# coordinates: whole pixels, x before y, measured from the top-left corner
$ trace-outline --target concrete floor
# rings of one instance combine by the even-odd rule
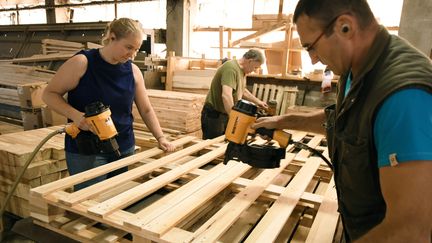
[[[37,242],[44,243],[58,242],[67,243],[76,243],[76,241],[34,224],[30,218],[22,219],[13,215],[9,214],[5,214],[3,218],[4,226],[5,231],[0,233],[0,243],[33,243]]]

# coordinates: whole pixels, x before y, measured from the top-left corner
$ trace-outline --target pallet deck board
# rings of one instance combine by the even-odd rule
[[[67,189],[78,183],[82,182],[82,178],[72,176],[31,190],[30,197],[34,199],[34,220],[76,239],[92,242],[123,241],[126,234],[132,234],[132,242],[169,242],[266,241],[283,241],[290,238],[302,241],[308,237],[326,242],[332,242],[339,216],[334,205],[335,199],[331,172],[322,163],[321,158],[311,156],[310,152],[297,149],[290,145],[287,149],[286,159],[282,160],[281,167],[273,169],[257,169],[243,163],[230,161],[225,165],[221,163],[226,146],[223,136],[212,140],[201,140],[191,137],[180,138],[173,142],[184,147],[170,154],[162,154],[155,149],[150,149],[118,161],[119,165],[95,169],[81,173],[86,180],[127,165],[134,166],[129,171],[76,192],[72,192]],[[314,147],[322,146],[324,137],[320,135],[292,131],[293,137],[296,141],[303,141]],[[66,214],[77,214],[78,218],[68,221],[61,218]],[[99,224],[106,225],[105,229],[100,229]],[[65,226],[69,222],[72,228]]]

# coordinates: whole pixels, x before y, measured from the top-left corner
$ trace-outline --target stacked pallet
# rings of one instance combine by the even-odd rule
[[[332,173],[319,157],[311,157],[308,151],[288,147],[286,157],[279,168],[265,170],[252,168],[246,164],[230,161],[226,166],[220,162],[226,148],[223,136],[205,141],[186,136],[173,142],[184,148],[168,155],[156,148],[139,153],[111,164],[96,168],[31,190],[31,214],[35,223],[81,242],[132,242],[125,235],[132,234],[133,242],[235,242],[332,242],[336,234],[338,219],[336,196]],[[112,178],[75,192],[71,192],[65,189],[84,181],[128,165],[135,165],[135,168]],[[294,140],[303,142],[327,154],[323,136],[292,131]]]
[[[36,155],[34,159],[29,166],[21,180],[6,209],[7,211],[12,213],[21,217],[28,217],[30,213],[29,210],[29,193],[30,189],[58,180],[67,176],[67,170],[63,148],[63,135],[56,135],[47,142]],[[60,127],[52,127],[22,132],[12,133],[0,135],[0,202],[3,203],[12,186],[18,175],[22,170],[24,165],[39,142],[46,136]]]
[[[158,118],[161,127],[177,131],[183,134],[187,134],[201,137],[201,123],[200,119],[201,115],[201,111],[205,101],[205,95],[187,93],[170,91],[148,89],[147,91],[149,98]],[[133,111],[135,122],[143,124],[143,121],[135,105],[134,104]]]
[[[298,92],[298,88],[296,86],[290,87],[292,86],[273,85],[267,84],[259,84],[255,83],[253,86],[252,94],[262,101],[267,102],[272,101],[276,101],[277,106],[276,107],[276,115],[281,115],[286,114],[287,110],[291,107],[295,106]]]

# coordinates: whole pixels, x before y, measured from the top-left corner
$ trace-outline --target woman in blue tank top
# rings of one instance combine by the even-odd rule
[[[118,133],[116,139],[119,146],[121,158],[112,153],[95,152],[85,153],[79,150],[75,139],[68,135],[65,136],[65,142],[66,160],[69,172],[72,175],[119,159],[133,154],[135,143],[133,131],[133,125],[132,106],[134,101],[143,120],[159,143],[159,147],[165,151],[174,151],[175,146],[168,142],[164,136],[147,94],[142,74],[138,67],[131,61],[135,56],[142,43],[143,37],[142,28],[139,22],[128,18],[121,18],[111,22],[108,26],[104,36],[102,48],[81,51],[64,63],[59,69],[44,91],[43,98],[44,102],[57,112],[65,116],[83,131],[89,131],[89,125],[84,118],[85,106],[95,102],[100,102],[109,107],[112,112],[111,116]],[[89,186],[106,178],[114,176],[128,169],[124,168],[74,186],[76,190]],[[62,97],[67,93],[68,97],[67,101]]]

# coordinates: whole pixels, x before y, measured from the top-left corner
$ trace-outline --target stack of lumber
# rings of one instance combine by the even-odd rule
[[[158,142],[152,134],[144,124],[135,122],[134,125],[134,130],[135,142],[136,146],[138,146],[143,150],[151,148],[158,147]],[[167,139],[169,141],[171,141],[181,136],[181,132],[169,129],[162,128],[164,135]]]
[[[276,111],[276,115],[282,115],[287,113],[287,109],[291,107],[295,106],[298,92],[298,87],[294,86],[295,87],[278,85],[262,84],[257,84],[256,82],[253,86],[252,94],[264,102],[268,102],[272,100],[277,102]]]
[[[161,127],[168,129],[175,130],[183,134],[188,134],[200,137],[201,127],[201,111],[205,101],[205,95],[171,91],[158,90],[148,89],[147,91],[151,104],[153,107],[160,123]],[[144,123],[135,105],[134,104],[133,111],[135,122],[143,124]]]
[[[101,45],[89,42],[85,43],[85,44],[77,42],[66,41],[62,40],[50,39],[42,39],[42,52],[44,55],[54,53],[73,54],[83,49],[86,49],[99,48],[103,46]]]
[[[20,98],[20,93],[24,94],[24,92],[19,92],[18,88],[26,86],[30,88],[34,86],[39,86],[47,83],[53,76],[54,72],[33,67],[23,66],[11,64],[1,64],[0,67],[0,84],[0,106],[4,107],[0,115],[17,119],[21,119],[20,109],[21,107],[26,108],[22,105],[31,105],[41,102],[40,96],[35,95],[35,97],[21,96]],[[7,111],[10,112],[3,113]]]
[[[75,53],[79,51],[80,50],[84,49],[85,46],[82,43],[74,42],[60,40],[50,39],[42,39],[42,52],[44,55],[52,53]]]
[[[282,14],[281,15],[275,14],[254,14],[252,17],[252,29],[258,29],[267,28],[276,24],[279,23],[289,22],[292,18],[292,14],[288,15]]]
[[[221,65],[221,61],[213,59],[205,59],[205,57],[199,58],[180,57],[176,56],[173,52],[170,52],[167,61],[167,74],[165,86],[165,90],[170,90],[187,92],[203,94],[207,94],[209,88],[213,77],[215,73],[217,68]]]
[[[76,53],[81,50],[86,49],[99,48],[103,46],[101,45],[90,42],[83,43],[77,42],[68,41],[52,39],[42,39],[42,54],[39,54],[28,57],[19,58],[15,58],[11,61],[14,63],[32,63],[37,62],[64,61],[70,58]]]
[[[332,173],[320,158],[311,156],[309,152],[288,147],[286,157],[279,168],[265,170],[252,168],[247,164],[231,161],[226,166],[220,161],[226,149],[223,136],[210,140],[201,141],[188,135],[172,142],[183,149],[170,154],[165,154],[158,148],[147,150],[111,164],[99,167],[31,190],[31,214],[35,223],[81,242],[151,242],[330,242],[337,241],[337,227],[339,216],[337,212],[337,202]],[[112,178],[75,192],[65,190],[81,182],[128,165],[135,165],[135,168]],[[327,157],[324,136],[292,131],[294,141],[301,141],[321,151]],[[128,233],[132,235],[132,239],[125,237]]]
[[[0,121],[0,135],[5,134],[18,132],[23,131],[23,127],[9,122]],[[7,120],[6,118],[5,120]]]
[[[174,71],[173,76],[173,91],[182,91],[202,94],[206,94],[210,88],[212,80],[216,72],[216,70],[207,69],[209,70],[182,70]]]
[[[48,141],[36,155],[34,159],[29,166],[21,180],[6,209],[5,210],[21,217],[28,217],[30,213],[29,208],[29,193],[30,189],[58,180],[67,176],[67,168],[65,160],[63,141],[65,135],[56,135]],[[46,136],[61,127],[52,127],[22,132],[11,133],[0,135],[0,202],[3,203],[12,186],[18,175],[22,170],[25,163],[39,142],[43,140]]]

